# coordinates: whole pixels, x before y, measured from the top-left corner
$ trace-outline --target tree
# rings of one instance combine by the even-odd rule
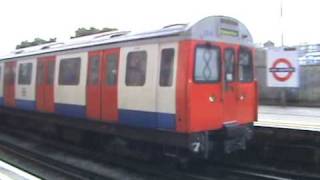
[[[35,46],[39,45],[44,44],[55,42],[56,42],[56,38],[50,38],[49,40],[45,40],[40,38],[35,38],[34,40],[30,42],[27,40],[23,41],[15,47],[17,48],[15,49],[19,49],[29,47]]]
[[[83,28],[78,28],[75,32],[75,36],[74,36],[70,38],[75,38],[89,35],[105,32],[114,31],[118,29],[114,28],[107,28],[99,29],[94,27],[90,27],[89,29],[82,27]]]

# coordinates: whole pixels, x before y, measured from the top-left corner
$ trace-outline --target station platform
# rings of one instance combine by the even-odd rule
[[[13,166],[7,163],[0,160],[0,179],[3,180],[40,180],[40,178],[34,176],[28,173]]]
[[[256,126],[264,127],[283,128],[299,130],[315,131],[320,132],[320,108],[300,107],[292,107],[272,106],[259,106],[258,121],[253,124]]]

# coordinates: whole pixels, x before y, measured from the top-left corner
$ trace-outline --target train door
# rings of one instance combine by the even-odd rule
[[[104,121],[109,121],[114,122],[118,120],[118,98],[117,87],[118,73],[119,49],[109,49],[111,50],[107,50],[103,51],[103,57],[102,61],[101,86],[101,119]]]
[[[176,107],[176,78],[177,56],[177,43],[171,43],[169,44],[161,44],[160,46],[159,57],[160,61],[159,62],[158,67],[160,67],[159,74],[159,80],[157,83],[156,98],[156,106],[158,115],[157,120],[158,118],[158,128],[165,129],[176,129],[176,121],[175,117],[176,111],[175,105]]]
[[[87,83],[87,117],[92,119],[112,122],[118,119],[117,94],[117,82],[119,51],[119,49],[109,49],[111,50],[89,52],[88,74]]]
[[[44,57],[38,58],[37,63],[36,87],[36,104],[37,110],[44,112],[54,112],[54,81],[55,61],[55,57],[53,56],[47,56],[49,57]]]
[[[189,83],[189,90],[188,94],[189,98],[189,103],[190,119],[191,124],[189,125],[192,131],[202,130],[207,129],[207,130],[221,127],[221,120],[222,116],[221,107],[221,96],[222,88],[220,78],[221,80],[221,54],[219,46],[205,45],[197,45],[195,48],[194,54],[191,54],[191,57],[194,57],[193,65],[194,64],[193,70],[189,70],[193,73],[193,83]]]
[[[231,47],[224,48],[222,59],[223,57],[223,62],[222,66],[223,72],[223,80],[222,78],[223,95],[222,99],[223,105],[223,113],[224,119],[223,117],[224,122],[229,122],[236,121],[237,119],[237,100],[238,84],[236,81],[236,52],[235,48]]]
[[[101,88],[100,83],[101,65],[101,60],[102,52],[100,51],[96,51],[92,52],[89,52],[88,71],[87,76],[87,91],[86,89],[87,96],[86,94],[87,100],[86,109],[87,117],[91,119],[99,120],[101,117]]]
[[[15,87],[16,69],[16,62],[6,62],[5,65],[5,71],[4,94],[4,101],[5,105],[10,107],[14,107],[16,103],[15,100]]]
[[[251,49],[244,47],[240,47],[238,53],[238,70],[239,88],[237,96],[238,102],[238,118],[241,122],[242,123],[250,122],[253,120],[255,120],[256,116],[257,95],[256,91],[257,85],[254,79],[253,57],[253,52]]]

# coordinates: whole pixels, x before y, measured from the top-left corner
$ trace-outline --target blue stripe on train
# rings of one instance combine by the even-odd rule
[[[86,111],[85,106],[81,105],[77,105],[63,104],[56,103],[55,106],[55,112],[58,114],[69,116],[71,117],[84,118],[86,117]]]
[[[16,106],[18,109],[29,110],[35,110],[35,105],[36,107],[35,101],[27,100],[20,100],[16,99]]]
[[[120,124],[123,124],[131,126],[141,127],[148,128],[169,129],[175,129],[176,127],[175,114],[164,113],[152,112],[129,110],[120,109],[119,112],[119,120]]]
[[[0,106],[3,106],[4,104],[4,98],[2,97],[0,97]]]

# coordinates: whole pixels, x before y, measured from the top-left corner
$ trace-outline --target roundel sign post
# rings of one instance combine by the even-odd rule
[[[279,49],[270,49],[272,50],[268,50],[267,55],[268,56],[267,61],[267,83],[269,87],[298,87],[299,85],[299,69],[298,56],[296,51]]]

